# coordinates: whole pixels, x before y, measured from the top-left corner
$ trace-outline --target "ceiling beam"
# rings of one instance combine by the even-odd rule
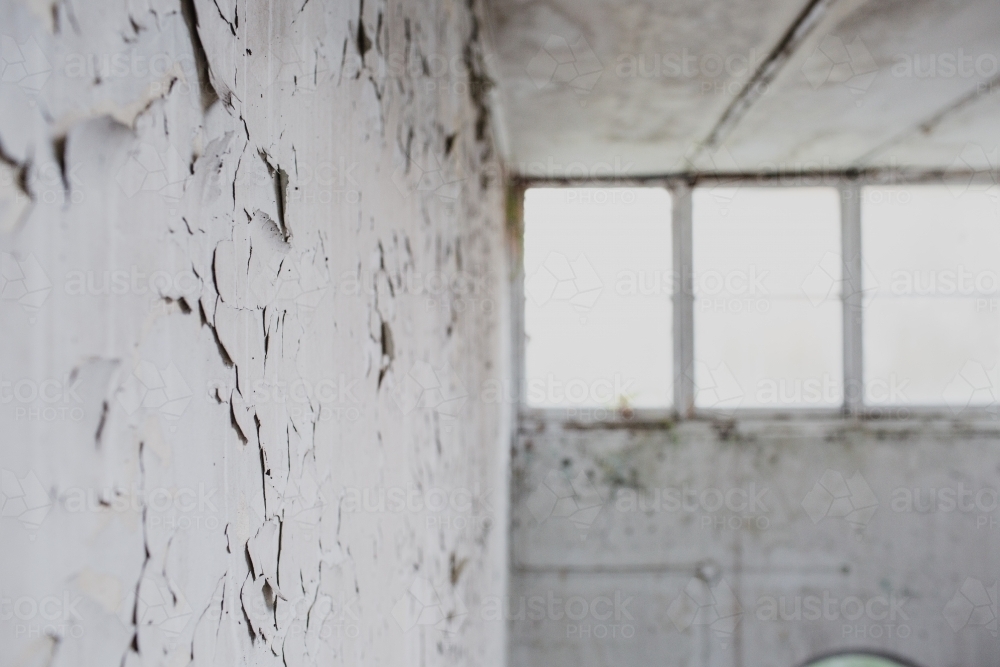
[[[807,4],[793,21],[782,37],[729,105],[706,138],[698,147],[694,159],[700,156],[701,152],[717,148],[748,111],[765,92],[798,47],[818,24],[829,8],[837,0],[808,0]]]
[[[658,174],[598,175],[589,177],[537,176],[511,176],[511,183],[520,188],[535,187],[653,187],[682,182],[690,187],[706,185],[741,186],[792,186],[833,187],[846,183],[889,186],[951,183],[992,185],[997,183],[1000,173],[993,170],[980,171],[913,168],[862,168],[858,169],[804,170],[777,172],[679,172]]]

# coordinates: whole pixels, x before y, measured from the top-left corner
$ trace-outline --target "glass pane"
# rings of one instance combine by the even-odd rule
[[[525,315],[527,403],[539,407],[666,407],[671,405],[673,380],[672,363],[671,195],[661,188],[610,189],[531,188],[525,193],[524,218]]]
[[[831,188],[711,188],[693,192],[693,248],[695,343],[695,405],[704,408],[772,408],[840,406],[843,398],[840,212],[838,192]]]
[[[947,405],[958,412],[968,406],[994,404],[1000,396],[997,374],[1000,349],[1000,211],[992,193],[966,187],[913,186],[905,187],[867,187],[862,192],[862,251],[866,261],[864,331],[865,401],[873,405]]]

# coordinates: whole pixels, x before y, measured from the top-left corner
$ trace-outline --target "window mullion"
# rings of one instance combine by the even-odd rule
[[[694,406],[694,360],[692,238],[692,199],[690,186],[682,183],[674,186],[672,193],[672,247],[674,271],[677,278],[674,284],[673,303],[673,319],[674,401],[677,412],[683,417],[692,417]]]
[[[507,193],[507,204],[508,256],[510,264],[510,311],[512,339],[511,359],[513,367],[512,380],[517,398],[513,411],[515,415],[515,428],[526,403],[527,396],[525,376],[526,372],[525,346],[526,342],[525,317],[524,268],[524,201],[526,188],[521,182],[510,186]]]
[[[863,304],[861,229],[861,184],[851,180],[840,187],[841,209],[841,224],[843,271],[842,281],[844,374],[844,409],[850,415],[857,415],[863,410],[863,379],[862,326]]]

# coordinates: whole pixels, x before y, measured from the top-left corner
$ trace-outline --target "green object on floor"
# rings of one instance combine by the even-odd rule
[[[807,663],[803,667],[907,667],[907,663],[900,662],[891,658],[868,654],[854,653],[840,655],[823,657]]]

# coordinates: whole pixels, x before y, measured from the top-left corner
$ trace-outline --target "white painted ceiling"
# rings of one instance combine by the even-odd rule
[[[690,172],[810,171],[878,167],[953,170],[997,170],[1000,139],[1000,0],[540,0],[490,0],[490,30],[499,57],[495,70],[509,164],[515,173],[532,176],[650,175]]]

